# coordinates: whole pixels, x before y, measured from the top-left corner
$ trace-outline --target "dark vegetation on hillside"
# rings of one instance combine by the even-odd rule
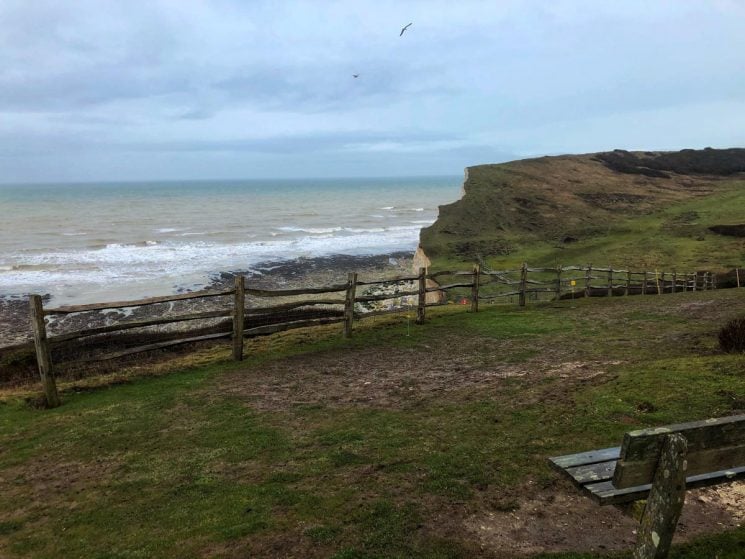
[[[686,149],[678,152],[630,152],[623,150],[618,150],[596,154],[595,159],[603,163],[612,170],[624,173],[637,174],[653,177],[670,178],[670,173],[685,174],[703,174],[723,176],[728,176],[738,173],[745,172],[745,148],[720,149],[707,148],[703,150]]]
[[[737,224],[735,225],[716,225],[709,227],[709,230],[713,232],[721,235],[739,237],[745,237],[745,224]]]
[[[720,348],[727,353],[740,353],[745,352],[745,319],[741,318],[737,318],[729,321],[719,332],[718,337]]]

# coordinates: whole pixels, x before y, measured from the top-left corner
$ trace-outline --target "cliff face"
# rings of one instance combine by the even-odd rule
[[[673,152],[628,152],[619,150],[604,153],[536,158],[494,165],[481,165],[467,168],[462,197],[458,202],[440,207],[439,217],[433,225],[420,231],[420,246],[423,256],[454,258],[468,260],[512,254],[519,246],[531,241],[569,243],[589,238],[613,224],[630,217],[648,214],[670,205],[713,194],[722,179],[736,177],[745,172],[745,149],[714,150],[714,149]]]

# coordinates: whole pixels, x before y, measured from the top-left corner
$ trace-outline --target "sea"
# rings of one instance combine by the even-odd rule
[[[435,221],[439,206],[459,199],[462,176],[442,176],[438,177],[281,180],[234,180],[52,184],[0,184],[0,297],[16,297],[31,293],[50,294],[53,304],[81,304],[168,294],[179,290],[204,288],[221,272],[254,270],[265,263],[335,255],[377,255],[416,249],[420,229]]]

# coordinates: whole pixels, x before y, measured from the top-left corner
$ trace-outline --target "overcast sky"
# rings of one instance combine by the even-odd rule
[[[389,1],[129,0],[0,0],[0,182],[217,178],[369,176],[460,174],[464,166],[536,155],[625,149],[664,149],[745,146],[745,0],[492,1]],[[411,21],[413,25],[399,38],[400,28]]]

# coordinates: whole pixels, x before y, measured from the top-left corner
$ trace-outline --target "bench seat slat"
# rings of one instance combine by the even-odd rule
[[[613,485],[612,479],[596,483],[590,483],[582,485],[583,489],[602,505],[616,504],[628,502],[646,498],[651,488],[651,484],[621,489],[616,489]],[[741,467],[691,476],[686,479],[686,488],[703,487],[740,479],[745,479],[745,467]]]
[[[595,483],[612,479],[617,460],[612,460],[594,464],[579,466],[565,469],[577,485],[582,486],[589,483]]]
[[[617,460],[620,456],[620,446],[618,447],[612,447],[575,454],[549,458],[549,460],[558,470],[564,470],[568,468],[582,466],[612,460]]]

